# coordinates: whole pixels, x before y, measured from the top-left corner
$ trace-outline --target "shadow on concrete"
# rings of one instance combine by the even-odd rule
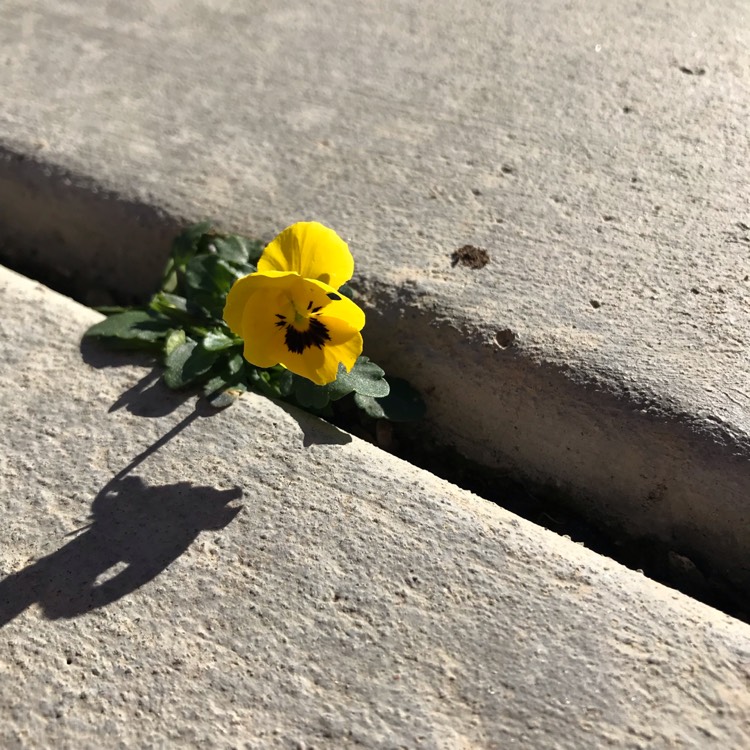
[[[0,628],[37,601],[48,619],[70,618],[106,605],[131,593],[153,579],[184,552],[203,530],[221,529],[232,521],[241,508],[226,506],[243,494],[238,488],[223,491],[183,482],[165,486],[149,487],[136,475],[111,481],[98,495],[92,505],[93,521],[82,533],[59,550],[0,582]]]
[[[154,368],[130,388],[125,390],[109,408],[107,413],[112,413],[123,408],[136,416],[148,418],[156,418],[170,415],[185,399],[185,394],[168,394],[166,389],[160,381],[161,372],[159,368]]]
[[[116,601],[153,579],[184,552],[202,531],[220,529],[230,524],[241,508],[227,505],[243,496],[239,488],[224,490],[183,482],[150,488],[140,477],[130,475],[134,468],[203,414],[197,409],[137,457],[102,488],[91,505],[91,523],[73,533],[79,535],[57,551],[0,581],[0,628],[38,601],[48,619],[71,618]]]
[[[352,436],[329,422],[308,413],[296,406],[276,401],[276,404],[296,421],[303,435],[303,446],[307,448],[313,445],[345,445],[352,442]]]
[[[184,218],[170,215],[166,210],[117,191],[85,175],[53,163],[40,152],[36,154],[17,150],[4,143],[0,147],[0,216],[6,220],[0,232],[1,243],[0,254],[5,264],[87,305],[117,302],[121,304],[138,304],[146,300],[155,290],[167,259],[172,240],[185,225]]]
[[[145,366],[153,368],[136,383],[121,394],[108,410],[111,413],[123,408],[136,416],[151,418],[163,417],[173,412],[190,396],[191,392],[175,392],[165,387],[160,378],[162,369],[154,364],[154,358],[142,352],[113,351],[90,339],[84,338],[79,346],[83,361],[90,366],[99,369],[129,365]]]
[[[194,394],[194,390],[176,392],[167,388],[160,379],[161,367],[154,367],[138,381],[123,392],[107,411],[111,413],[123,408],[136,416],[148,418],[162,417],[171,413]],[[303,447],[314,445],[345,445],[352,441],[352,436],[330,423],[311,415],[298,407],[273,399],[275,403],[297,422],[303,434]],[[89,365],[97,369],[126,365],[153,366],[154,360],[143,353],[129,352],[118,352],[106,349],[96,342],[88,339],[83,339],[80,346],[82,358]],[[210,416],[220,411],[210,406],[205,398],[200,398],[196,404],[196,410],[189,421],[198,416]],[[171,438],[171,434],[161,439],[165,441]]]

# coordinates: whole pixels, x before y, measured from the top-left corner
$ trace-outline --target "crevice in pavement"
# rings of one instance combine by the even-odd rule
[[[594,521],[577,510],[575,500],[554,487],[531,483],[513,474],[484,466],[465,458],[454,448],[438,441],[427,426],[391,423],[378,423],[350,409],[348,413],[338,413],[337,424],[359,437],[375,444],[402,459],[479,496],[537,525],[563,536],[648,577],[745,622],[750,622],[750,612],[747,608],[747,597],[707,560],[692,553],[688,554],[655,537],[636,537],[625,533],[614,525]]]
[[[434,285],[412,277],[369,275],[360,268],[354,287],[367,314],[366,353],[385,366],[389,374],[405,378],[424,394],[428,403],[429,433],[437,445],[448,445],[502,477],[504,472],[545,487],[553,487],[550,516],[562,505],[621,538],[657,537],[659,548],[673,553],[668,569],[674,569],[673,579],[717,578],[749,593],[747,498],[750,439],[743,414],[738,423],[698,406],[681,405],[679,388],[671,396],[659,385],[651,393],[635,372],[612,369],[606,360],[596,363],[567,349],[535,343],[509,319],[495,320],[496,330],[481,329]],[[0,142],[0,258],[9,266],[89,306],[136,303],[148,298],[163,269],[173,237],[187,223],[176,206],[163,205],[140,186],[124,190],[111,180],[98,183],[72,165],[57,164],[49,154],[21,152]],[[421,465],[440,474],[442,462],[433,469],[428,455]],[[704,572],[694,575],[693,564]]]
[[[515,514],[571,540],[740,620],[750,622],[746,596],[707,561],[658,539],[628,535],[614,525],[593,521],[575,509],[578,504],[558,488],[530,483],[510,473],[487,467],[463,457],[455,448],[440,442],[428,425],[401,424],[372,420],[345,400],[337,403],[335,423],[340,427],[402,459],[494,503]],[[73,280],[32,262],[18,262],[18,254],[8,256],[0,245],[0,259],[9,267],[85,305],[93,290],[83,288]],[[108,291],[105,298],[117,303],[127,302],[114,291]]]

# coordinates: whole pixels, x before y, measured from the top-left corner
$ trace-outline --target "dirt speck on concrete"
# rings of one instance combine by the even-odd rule
[[[694,75],[701,76],[705,74],[706,72],[705,68],[701,67],[693,67],[693,68],[686,66],[682,65],[678,67],[680,71],[688,75]]]
[[[451,265],[454,267],[459,264],[474,269],[480,269],[487,265],[490,259],[487,251],[482,248],[467,244],[454,251],[451,256]]]

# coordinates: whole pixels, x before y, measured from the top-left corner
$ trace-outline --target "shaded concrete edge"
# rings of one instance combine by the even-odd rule
[[[439,438],[476,462],[559,492],[573,508],[606,527],[620,529],[637,538],[659,541],[705,565],[745,591],[750,591],[750,567],[746,553],[750,546],[750,437],[722,422],[679,411],[667,396],[620,384],[615,373],[584,372],[545,360],[542,353],[531,351],[518,341],[499,345],[481,332],[439,319],[440,312],[415,296],[369,279],[360,286],[370,312],[365,333],[368,351],[376,361],[386,362],[393,373],[407,378],[428,397],[428,417]]]
[[[45,161],[40,154],[26,154],[0,143],[0,257],[5,264],[30,275],[41,269],[45,274],[45,280],[88,304],[102,304],[112,293],[125,300],[143,299],[152,293],[165,264],[171,239],[186,222],[153,204],[128,197],[105,186],[93,179]]]
[[[430,420],[439,437],[473,460],[563,492],[588,516],[609,526],[617,525],[630,534],[658,539],[697,559],[704,560],[742,589],[750,590],[748,499],[750,486],[750,440],[724,424],[676,413],[662,396],[619,392],[610,376],[594,384],[587,375],[551,363],[520,345],[500,348],[475,331],[464,332],[400,290],[365,279],[360,286],[369,315],[366,333],[367,352],[393,372],[409,379],[426,396]],[[144,200],[137,200],[87,177],[0,143],[0,260],[26,273],[40,268],[60,281],[60,287],[88,304],[101,304],[97,292],[115,291],[120,299],[142,299],[152,292],[164,265],[171,239],[185,224],[204,217],[184,217]]]

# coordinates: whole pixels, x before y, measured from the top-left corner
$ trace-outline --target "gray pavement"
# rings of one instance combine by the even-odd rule
[[[3,748],[212,747],[277,748],[629,748],[741,748],[750,745],[750,628],[469,494],[303,413],[251,394],[227,411],[210,414],[156,384],[148,369],[126,356],[79,347],[81,334],[99,315],[23,277],[0,269],[1,411],[0,524],[1,744]]]
[[[180,221],[214,216],[226,227],[268,238],[294,220],[312,218],[328,223],[349,240],[358,262],[359,288],[370,315],[365,337],[368,352],[427,393],[431,421],[444,438],[473,458],[569,491],[587,513],[638,534],[666,539],[677,551],[707,561],[749,590],[750,392],[747,385],[750,265],[748,120],[750,25],[745,1],[622,4],[593,0],[573,4],[470,1],[426,5],[410,0],[346,3],[200,1],[102,4],[93,0],[5,0],[0,9],[0,244],[36,251],[38,260],[92,288],[90,301],[100,299],[100,286],[143,295],[161,269],[168,237]],[[451,264],[451,252],[468,244],[486,248],[491,261],[479,270]]]

